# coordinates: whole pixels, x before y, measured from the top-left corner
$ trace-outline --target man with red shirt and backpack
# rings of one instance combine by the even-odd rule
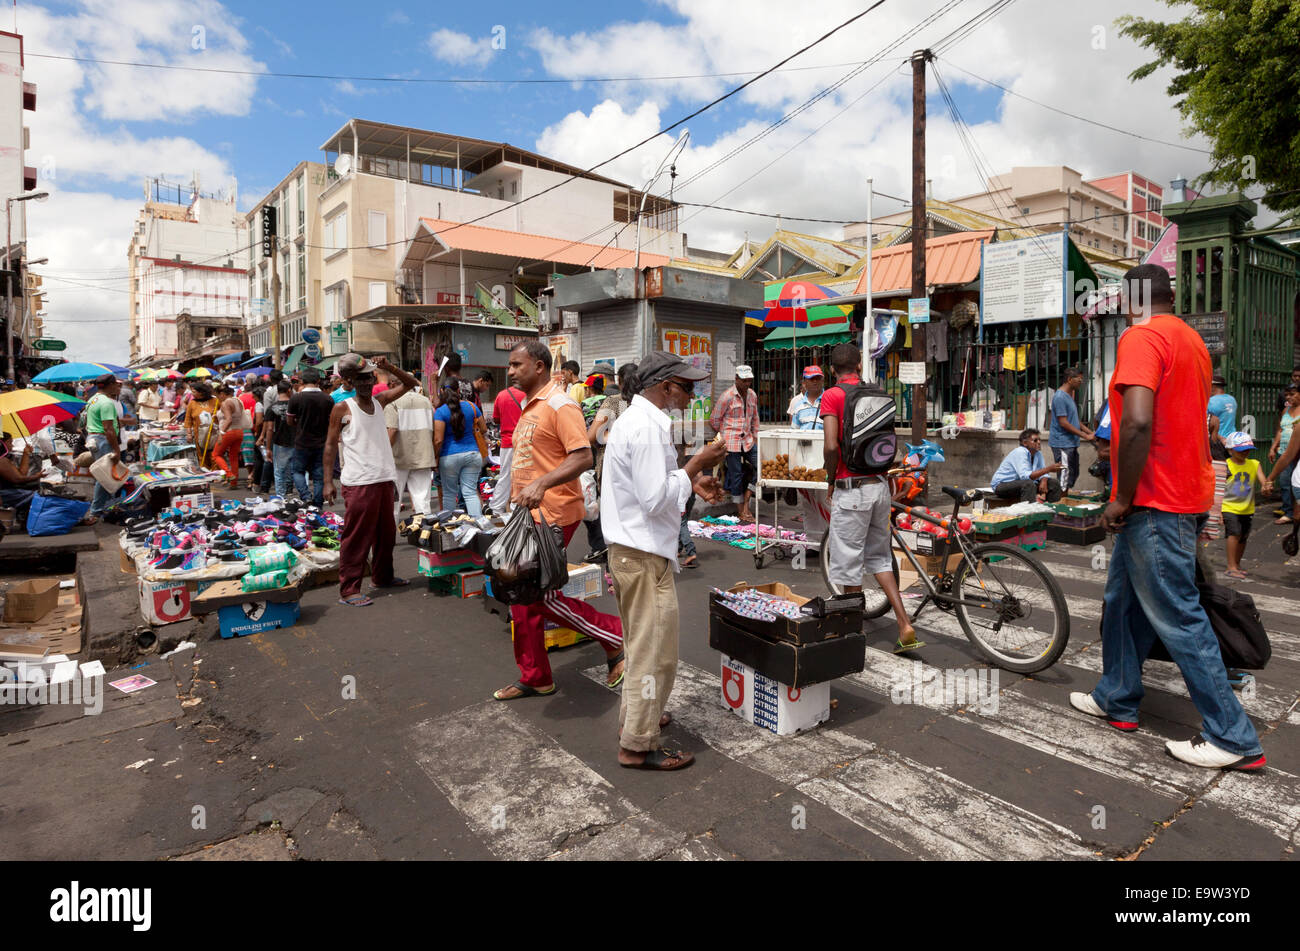
[[[1266,765],[1259,737],[1230,686],[1218,642],[1200,598],[1196,582],[1197,521],[1212,505],[1215,479],[1203,409],[1210,395],[1211,361],[1201,337],[1173,312],[1173,299],[1168,272],[1158,265],[1143,265],[1126,272],[1121,292],[1129,325],[1118,343],[1108,402],[1112,418],[1111,465],[1114,487],[1102,520],[1108,531],[1116,533],[1105,592],[1102,628],[1103,677],[1091,693],[1071,693],[1070,705],[1125,732],[1138,729],[1138,708],[1143,696],[1142,667],[1158,637],[1181,671],[1191,699],[1203,719],[1201,734],[1190,740],[1165,742],[1168,753],[1181,761],[1206,768],[1257,770]]]
[[[493,418],[498,422],[500,442],[500,469],[489,505],[493,514],[505,516],[511,508],[511,466],[513,455],[513,433],[522,413],[526,395],[517,387],[510,385],[498,392],[493,405]]]
[[[890,526],[891,492],[887,474],[895,459],[894,402],[878,385],[864,385],[860,377],[862,366],[860,350],[852,344],[840,344],[832,350],[831,363],[837,382],[821,396],[820,413],[824,426],[824,458],[828,479],[827,506],[829,510],[828,553],[830,580],[847,592],[861,592],[864,574],[872,574],[886,595],[898,621],[899,635],[894,652],[899,653],[923,647],[907,614],[893,572]]]

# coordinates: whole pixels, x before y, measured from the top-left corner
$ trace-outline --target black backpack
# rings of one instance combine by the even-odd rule
[[[894,424],[895,402],[879,386],[859,383],[838,386],[845,394],[845,404],[840,426],[840,454],[845,466],[852,474],[875,475],[886,473],[894,462],[897,446]]]

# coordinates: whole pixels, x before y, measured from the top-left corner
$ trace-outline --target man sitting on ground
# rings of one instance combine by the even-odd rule
[[[991,484],[995,494],[1000,498],[1028,502],[1056,502],[1062,497],[1062,490],[1058,480],[1049,476],[1062,468],[1060,463],[1045,464],[1041,451],[1041,435],[1039,429],[1029,428],[1022,431],[1019,436],[1020,445],[1007,454],[994,474]]]

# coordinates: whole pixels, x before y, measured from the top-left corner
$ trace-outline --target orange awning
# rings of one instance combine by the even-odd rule
[[[926,282],[928,286],[946,286],[966,284],[979,277],[981,258],[980,251],[981,241],[990,240],[995,233],[990,230],[954,234],[928,240],[926,244]],[[898,293],[909,294],[912,282],[912,253],[909,244],[872,252],[872,294]],[[867,294],[865,269],[859,279],[855,294]]]
[[[635,251],[574,241],[556,237],[470,225],[432,218],[421,218],[415,242],[420,243],[421,238],[432,239],[434,257],[449,251],[461,251],[491,254],[516,259],[547,261],[582,267],[605,269],[634,266]],[[668,256],[641,252],[640,267],[660,267],[669,264]]]

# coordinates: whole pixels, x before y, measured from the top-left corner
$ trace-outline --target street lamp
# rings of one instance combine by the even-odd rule
[[[12,303],[13,277],[10,273],[12,244],[11,231],[11,206],[14,201],[44,200],[49,197],[49,192],[35,192],[26,195],[14,196],[6,199],[6,234],[5,257],[6,287],[6,332],[7,369],[11,378],[17,383],[17,376],[13,350],[13,324]]]

